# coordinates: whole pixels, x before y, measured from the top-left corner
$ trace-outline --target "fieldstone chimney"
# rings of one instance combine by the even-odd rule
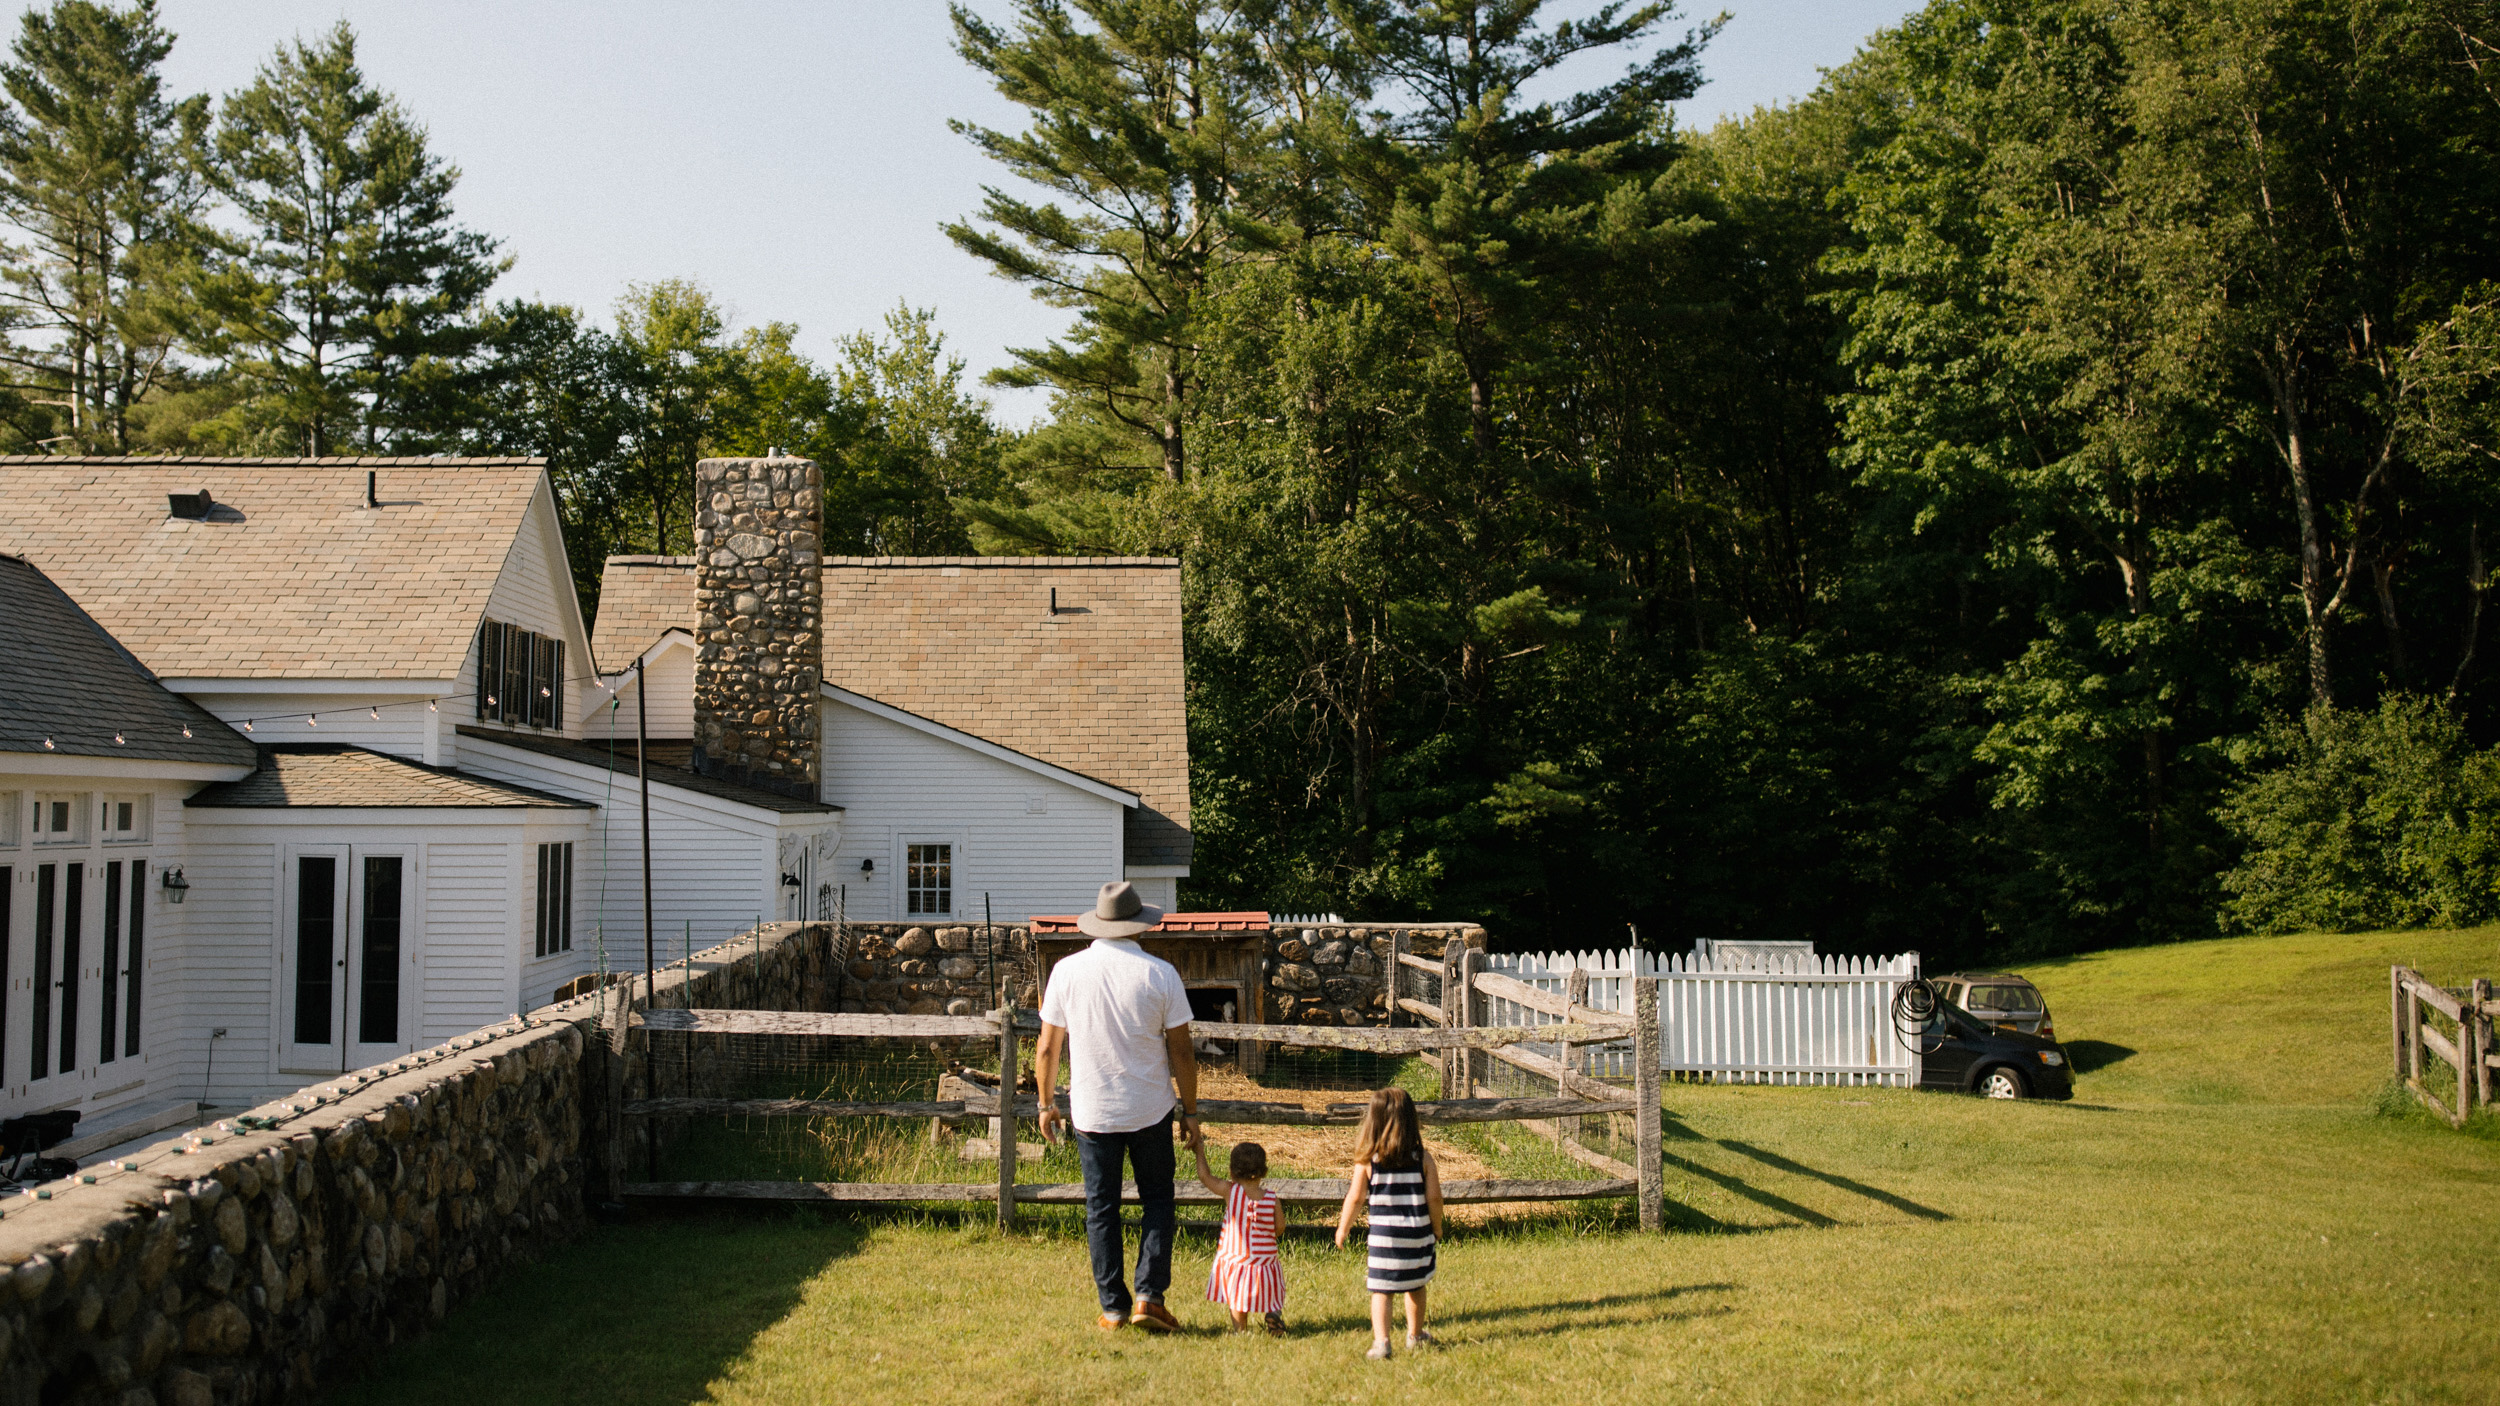
[[[707,775],[809,800],[820,798],[819,694],[822,675],[821,476],[810,459],[775,457],[701,460],[696,467],[697,658],[694,691],[694,770]]]

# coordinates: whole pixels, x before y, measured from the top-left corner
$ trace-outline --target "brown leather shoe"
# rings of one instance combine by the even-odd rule
[[[1159,1302],[1139,1300],[1136,1304],[1128,1321],[1131,1326],[1158,1333],[1177,1330],[1180,1326],[1176,1318]]]
[[[1102,1311],[1098,1317],[1098,1327],[1106,1331],[1112,1331],[1123,1327],[1126,1321],[1120,1314],[1110,1311]]]

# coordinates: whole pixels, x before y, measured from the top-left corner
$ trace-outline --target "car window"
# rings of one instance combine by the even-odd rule
[[[2038,1013],[2043,1007],[2037,990],[2026,986],[1997,985],[1977,989],[1970,1004],[1972,1008],[2025,1014]]]

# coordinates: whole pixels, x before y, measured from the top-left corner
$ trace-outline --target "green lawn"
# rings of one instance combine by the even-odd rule
[[[1286,1249],[1291,1340],[1228,1338],[1201,1294],[1210,1242],[1184,1236],[1172,1300],[1196,1332],[1163,1341],[1095,1331],[1082,1243],[1064,1216],[1018,1237],[947,1219],[707,1215],[600,1232],[470,1305],[337,1399],[357,1403],[1052,1401],[1414,1399],[1616,1401],[1708,1394],[1742,1400],[2490,1401],[2500,1397],[2500,1139],[2488,1118],[2462,1135],[2387,1098],[2386,965],[2404,960],[2443,980],[2500,972],[2500,928],[2470,932],[2257,939],[2116,952],[2030,966],[2083,1070],[2073,1104],[2008,1104],[1898,1091],[1669,1086],[1669,1179],[1678,1229],[1660,1238],[1601,1228],[1605,1217],[1471,1230],[1445,1246],[1434,1304],[1441,1350],[1368,1364],[1359,1258],[1298,1238]]]

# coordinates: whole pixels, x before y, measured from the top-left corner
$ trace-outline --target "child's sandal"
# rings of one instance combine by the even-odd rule
[[[1264,1314],[1264,1331],[1271,1336],[1286,1336],[1287,1328],[1280,1312],[1271,1311]]]

